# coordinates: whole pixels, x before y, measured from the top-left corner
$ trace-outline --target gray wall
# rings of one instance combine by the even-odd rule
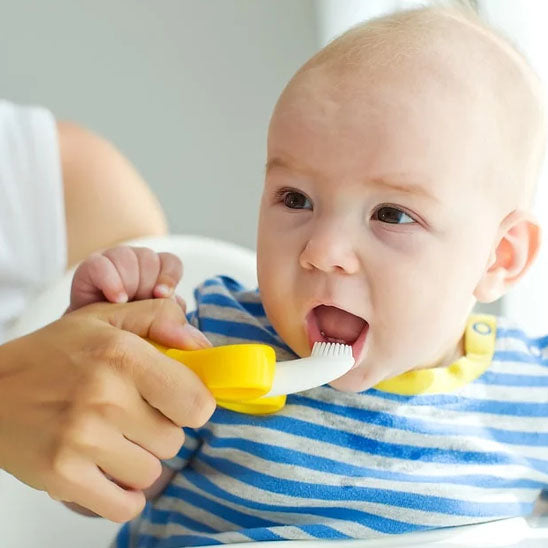
[[[172,231],[221,237],[250,247],[255,247],[255,227],[265,155],[265,134],[272,107],[285,82],[316,48],[316,17],[313,0],[158,0],[154,1],[120,0],[56,0],[52,1],[0,0],[0,96],[19,102],[44,104],[60,118],[75,120],[109,138],[132,160],[154,189],[166,211]]]

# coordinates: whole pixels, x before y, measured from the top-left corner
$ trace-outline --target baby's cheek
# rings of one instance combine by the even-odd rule
[[[338,390],[345,392],[361,392],[371,388],[383,379],[385,374],[378,362],[370,363],[366,359],[350,371],[338,379],[328,384]]]

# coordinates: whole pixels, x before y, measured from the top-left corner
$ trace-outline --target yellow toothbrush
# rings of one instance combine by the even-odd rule
[[[345,344],[317,342],[313,347],[310,357],[276,363],[275,351],[269,346],[264,344],[237,344],[190,351],[168,348],[152,343],[162,352],[193,370],[210,390],[220,406],[243,413],[264,414],[277,411],[285,405],[286,394],[297,392],[320,386],[338,378],[351,369],[354,363],[351,347]]]

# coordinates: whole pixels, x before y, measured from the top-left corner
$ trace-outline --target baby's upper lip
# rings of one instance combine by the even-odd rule
[[[354,311],[351,306],[347,307],[335,301],[331,300],[312,300],[307,308],[307,316],[316,308],[320,306],[325,306],[337,308],[344,311],[349,313],[369,323],[366,317]]]

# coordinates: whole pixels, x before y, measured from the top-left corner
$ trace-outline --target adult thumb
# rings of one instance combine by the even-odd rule
[[[96,303],[80,309],[72,314],[87,313],[92,312],[97,317],[115,327],[135,334],[143,338],[149,339],[165,346],[190,350],[210,347],[211,343],[200,331],[188,323],[180,304],[171,299],[152,299],[131,302],[123,304],[101,303]]]

